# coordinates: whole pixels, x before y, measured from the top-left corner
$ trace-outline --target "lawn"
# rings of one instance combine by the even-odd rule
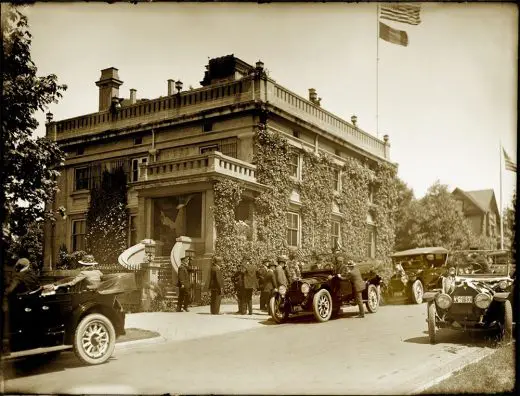
[[[443,381],[425,390],[422,394],[444,394],[467,393],[477,394],[488,393],[512,393],[515,385],[515,342],[502,346],[490,355],[475,363],[469,365],[460,370],[455,372],[449,377]]]

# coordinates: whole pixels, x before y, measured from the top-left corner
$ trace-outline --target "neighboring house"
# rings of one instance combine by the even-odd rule
[[[471,225],[473,233],[478,236],[492,237],[499,241],[500,235],[500,214],[493,189],[470,191],[466,191],[456,188],[452,193],[457,201],[459,209],[469,221]]]
[[[128,175],[129,247],[148,237],[162,242],[162,256],[169,256],[175,244],[187,241],[195,255],[209,257],[214,251],[216,236],[212,207],[214,200],[213,182],[227,178],[243,182],[245,196],[237,211],[237,220],[250,221],[254,196],[268,188],[256,181],[256,167],[252,163],[254,152],[254,133],[263,115],[267,129],[281,133],[295,150],[309,150],[328,153],[340,167],[346,158],[356,157],[373,166],[381,162],[390,163],[388,136],[381,140],[321,108],[315,89],[309,89],[309,98],[300,97],[268,77],[261,61],[252,66],[231,55],[209,60],[200,88],[183,91],[181,82],[170,80],[165,85],[166,96],[148,100],[138,100],[136,89],[130,89],[130,99],[119,99],[119,87],[124,83],[119,78],[118,69],[112,67],[102,70],[100,80],[95,83],[99,88],[99,108],[97,112],[47,124],[47,136],[55,141],[68,154],[62,170],[54,207],[64,206],[67,210],[67,219],[59,219],[45,233],[45,268],[51,268],[57,259],[59,246],[64,243],[70,251],[85,249],[86,215],[89,203],[90,189],[99,182],[102,171],[122,166]],[[297,194],[293,194],[287,214],[287,245],[301,246],[301,221]],[[368,217],[366,226],[370,229],[366,256],[374,257],[377,225]],[[340,217],[348,214],[335,213],[330,236],[332,245],[340,243]],[[295,179],[301,180],[302,171],[300,155],[294,155],[291,171]]]

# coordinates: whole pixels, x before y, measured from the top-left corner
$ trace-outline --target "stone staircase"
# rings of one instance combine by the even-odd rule
[[[177,287],[173,283],[173,278],[172,273],[173,269],[169,256],[159,256],[154,258],[154,263],[159,266],[159,285],[165,288],[166,294],[165,300],[168,307],[174,310],[176,307],[178,299],[177,292]]]

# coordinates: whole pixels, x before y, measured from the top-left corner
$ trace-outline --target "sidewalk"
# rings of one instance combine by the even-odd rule
[[[221,305],[220,315],[210,315],[210,306],[190,307],[190,312],[148,312],[127,314],[125,328],[138,328],[157,332],[162,336],[154,338],[128,342],[119,344],[123,346],[126,344],[137,345],[164,342],[181,341],[217,335],[256,328],[271,324],[267,312],[262,312],[257,308],[253,310],[253,315],[243,315],[235,314],[238,305],[235,304],[231,305]]]

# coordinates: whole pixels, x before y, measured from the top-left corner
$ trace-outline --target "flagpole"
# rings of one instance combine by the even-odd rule
[[[503,157],[501,141],[500,139],[500,149],[499,147],[500,153],[500,204],[500,247],[502,251],[504,249],[503,232],[503,215],[502,186],[502,155]]]
[[[379,65],[379,34],[380,36],[379,27],[379,6],[380,8],[379,2],[377,3],[376,14],[377,31],[376,44],[376,98],[376,129],[377,139],[379,136],[379,130],[378,109],[379,104],[378,97],[378,79],[379,71],[378,73]]]

